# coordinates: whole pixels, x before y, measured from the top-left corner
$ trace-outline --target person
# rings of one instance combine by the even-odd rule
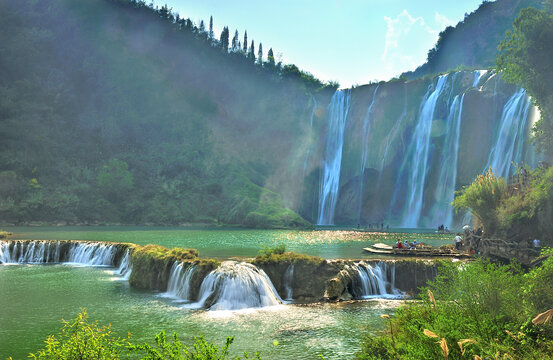
[[[405,240],[403,245],[404,245],[405,248],[410,248],[410,245],[408,241],[406,240]]]
[[[403,244],[402,244],[400,239],[398,237],[397,244],[397,248],[400,249],[403,247]]]
[[[414,240],[413,245],[415,248],[419,245],[417,241],[418,240]]]
[[[540,240],[536,238],[533,241],[534,248],[539,248],[540,246]]]
[[[462,245],[462,239],[459,232],[457,234],[454,239],[455,243],[456,250],[460,250]]]
[[[445,233],[450,233],[450,231],[446,225],[444,232],[445,230]]]

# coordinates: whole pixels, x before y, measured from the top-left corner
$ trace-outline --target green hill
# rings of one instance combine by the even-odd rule
[[[283,67],[270,59],[261,64],[239,52],[230,54],[190,21],[175,17],[165,9],[152,9],[139,1],[95,0],[24,0],[20,1],[0,0],[0,68],[0,221],[7,223],[50,222],[78,223],[177,224],[195,222],[215,222],[264,227],[293,227],[310,225],[290,209],[271,184],[275,171],[293,155],[294,144],[303,133],[295,121],[308,116],[311,92],[323,89],[323,84],[292,66]]]

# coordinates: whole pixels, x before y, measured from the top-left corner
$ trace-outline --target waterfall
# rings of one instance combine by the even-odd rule
[[[349,110],[351,89],[336,91],[332,98],[328,110],[328,114],[329,122],[327,132],[326,146],[322,168],[322,174],[320,182],[319,196],[318,219],[317,223],[320,225],[333,225],[334,221],[334,216],[338,195],[340,175],[342,156],[344,133],[345,126]]]
[[[368,156],[368,152],[369,146],[368,142],[370,131],[370,122],[371,112],[375,102],[377,94],[380,84],[378,84],[375,89],[373,95],[372,100],[367,110],[364,120],[363,124],[362,151],[360,173],[359,197],[358,206],[358,223],[360,223],[362,207],[363,195],[363,191],[364,177],[366,162]]]
[[[90,242],[34,241],[4,241],[0,243],[0,263],[7,264],[34,264],[57,263],[65,263],[88,266],[114,266],[114,260],[118,250],[117,245]],[[64,252],[62,253],[62,247]]]
[[[379,262],[373,265],[362,262],[352,264],[351,269],[355,277],[354,286],[352,290],[353,295],[357,298],[363,299],[376,298],[400,298],[404,296],[402,292],[394,287],[395,275],[395,263],[390,268],[387,262]],[[388,275],[390,275],[390,280],[388,280]]]
[[[488,161],[484,171],[491,167],[495,175],[507,178],[513,174],[514,169],[511,163],[520,164],[522,157],[523,146],[526,132],[530,103],[529,99],[524,89],[518,89],[504,105],[494,143],[489,154]]]
[[[116,247],[110,244],[86,243],[79,243],[72,247],[69,253],[68,260],[67,262],[71,264],[75,264],[91,266],[113,266],[113,262],[116,252]]]
[[[294,264],[290,264],[287,269],[284,275],[284,281],[283,281],[286,294],[286,298],[285,300],[289,301],[293,300],[293,282],[294,268]]]
[[[479,84],[481,79],[488,71],[486,70],[477,70],[473,71],[474,78],[473,82],[472,87],[478,87]]]
[[[277,305],[283,302],[282,301],[270,280],[264,271],[249,263],[229,261],[225,261],[221,265],[206,276],[201,284],[197,306],[208,308],[211,310],[236,310]]]
[[[128,280],[132,271],[132,265],[130,261],[131,259],[131,250],[127,249],[124,255],[121,260],[120,265],[116,272],[123,280]]]
[[[445,88],[449,74],[439,76],[435,89],[431,92],[430,87],[421,106],[418,123],[416,127],[411,141],[408,160],[409,167],[408,180],[408,184],[409,188],[402,226],[407,227],[414,228],[418,226],[421,215],[423,204],[423,198],[428,170],[428,166],[430,150],[430,136],[432,127],[432,123],[437,102]]]
[[[310,140],[309,144],[304,161],[303,169],[302,173],[302,177],[305,177],[308,161],[310,155],[311,149],[311,142]],[[309,122],[311,131],[312,131],[313,125],[313,119],[318,105],[316,100],[313,96],[312,101],[313,99],[313,107],[311,113]]]
[[[178,262],[175,262],[171,270],[171,271],[165,296],[190,301],[190,282],[196,268],[195,266],[186,266],[182,263]]]
[[[431,214],[432,224],[445,224],[448,226],[453,226],[453,213],[451,204],[454,198],[454,194],[457,174],[457,167],[459,148],[460,131],[464,98],[465,94],[460,95],[455,96],[447,118],[446,133],[440,158],[440,173],[434,195],[434,203]]]

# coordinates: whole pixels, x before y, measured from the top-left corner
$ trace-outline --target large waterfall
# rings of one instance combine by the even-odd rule
[[[319,135],[320,153],[310,155],[312,169],[317,167],[316,161],[320,161],[318,188],[319,196],[307,204],[301,214],[319,225],[347,225],[381,223],[410,228],[433,227],[443,224],[452,227],[460,223],[461,218],[453,213],[451,204],[455,191],[470,184],[476,176],[491,167],[498,176],[513,175],[513,164],[531,163],[535,157],[532,147],[528,145],[528,119],[532,113],[529,98],[524,90],[504,83],[500,74],[484,70],[454,72],[439,76],[431,80],[421,79],[408,82],[393,82],[368,85],[348,90],[337,91],[329,101],[327,125]],[[318,216],[311,218],[316,209]]]
[[[319,193],[319,198],[318,217],[317,224],[322,225],[333,225],[335,209],[338,196],[344,136],[344,131],[350,106],[351,90],[339,90],[333,96],[328,109],[328,124],[326,146]]]
[[[275,289],[272,283],[264,271],[249,263],[229,261],[225,261],[221,265],[206,276],[201,284],[197,306],[207,308],[211,310],[236,310],[277,305],[282,303],[282,300]]]
[[[405,173],[408,178],[408,184],[409,190],[407,194],[407,200],[402,225],[405,227],[414,228],[418,226],[421,215],[426,179],[428,172],[428,165],[430,150],[430,137],[436,104],[442,93],[446,88],[447,81],[449,74],[439,76],[435,89],[429,89],[423,100],[421,108],[418,122],[413,135],[406,159]]]
[[[512,175],[514,170],[513,164],[517,165],[521,163],[522,157],[523,144],[525,140],[530,102],[525,90],[521,89],[514,93],[504,106],[499,124],[498,129],[494,137],[495,140],[490,152],[487,165],[484,171],[491,167],[495,175],[505,177]]]
[[[403,293],[394,287],[395,273],[395,267],[393,263],[390,265],[386,262],[380,262],[372,265],[364,262],[354,263],[350,268],[354,276],[352,295],[358,299],[381,298],[400,298],[404,296]]]

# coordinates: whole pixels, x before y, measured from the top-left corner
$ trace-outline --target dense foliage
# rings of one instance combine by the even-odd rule
[[[281,197],[279,185],[288,174],[278,171],[292,157],[303,131],[296,123],[307,117],[314,93],[332,92],[336,84],[329,87],[296,67],[275,62],[274,53],[265,60],[245,56],[244,51],[230,45],[228,49],[206,29],[170,12],[167,7],[155,8],[141,1],[113,0],[71,0],[18,1],[0,0],[0,15],[3,20],[0,29],[0,111],[2,115],[0,133],[0,222],[11,223],[47,222],[76,223],[179,224],[193,222],[233,224],[262,227],[284,227],[309,226]]]
[[[389,319],[389,328],[385,333],[378,336],[367,334],[362,343],[362,350],[357,354],[358,359],[533,359],[548,359],[553,351],[553,325],[550,320],[543,322],[537,315],[545,312],[553,307],[553,298],[550,293],[550,285],[553,278],[553,258],[549,257],[542,266],[526,273],[516,264],[506,265],[492,264],[483,260],[461,265],[444,262],[440,268],[438,277],[420,295],[419,301],[407,304],[398,310],[394,317]]]
[[[30,358],[38,360],[73,360],[77,359],[98,360],[111,360],[125,358],[138,358],[146,360],[210,360],[239,359],[243,357],[230,357],[229,348],[235,337],[228,337],[224,346],[220,348],[213,343],[209,343],[202,337],[195,338],[195,342],[191,347],[181,343],[176,333],[173,336],[173,341],[168,341],[164,332],[159,333],[155,338],[155,345],[130,343],[130,338],[120,338],[113,333],[110,326],[99,326],[97,322],[88,322],[88,313],[84,310],[71,322],[63,321],[64,324],[59,334],[49,336],[44,348],[30,355]],[[244,352],[243,359],[260,359],[259,353],[251,357]]]
[[[552,234],[553,228],[551,221],[553,214],[553,168],[539,167],[533,171],[523,167],[518,170],[518,175],[513,178],[511,183],[507,185],[505,179],[494,176],[490,169],[485,175],[479,175],[471,185],[462,189],[457,195],[453,203],[456,208],[463,211],[470,210],[476,221],[476,225],[483,227],[488,236],[510,237],[522,241],[537,238],[549,245],[553,244]]]
[[[497,59],[497,67],[503,71],[503,79],[520,85],[526,90],[540,110],[541,118],[534,128],[535,138],[540,150],[544,151],[549,157],[553,156],[553,65],[550,60],[553,56],[553,16],[550,11],[529,8],[521,11],[513,25],[513,30],[508,32],[505,40],[501,42],[499,55]]]
[[[426,63],[420,66],[414,71],[403,74],[404,77],[413,78],[449,71],[461,68],[484,69],[493,66],[498,52],[497,47],[505,36],[505,32],[511,28],[513,21],[522,9],[530,7],[542,8],[542,0],[505,0],[489,1],[485,0],[473,13],[466,13],[464,19],[455,26],[449,26],[440,32],[438,40],[434,48],[429,50]]]

